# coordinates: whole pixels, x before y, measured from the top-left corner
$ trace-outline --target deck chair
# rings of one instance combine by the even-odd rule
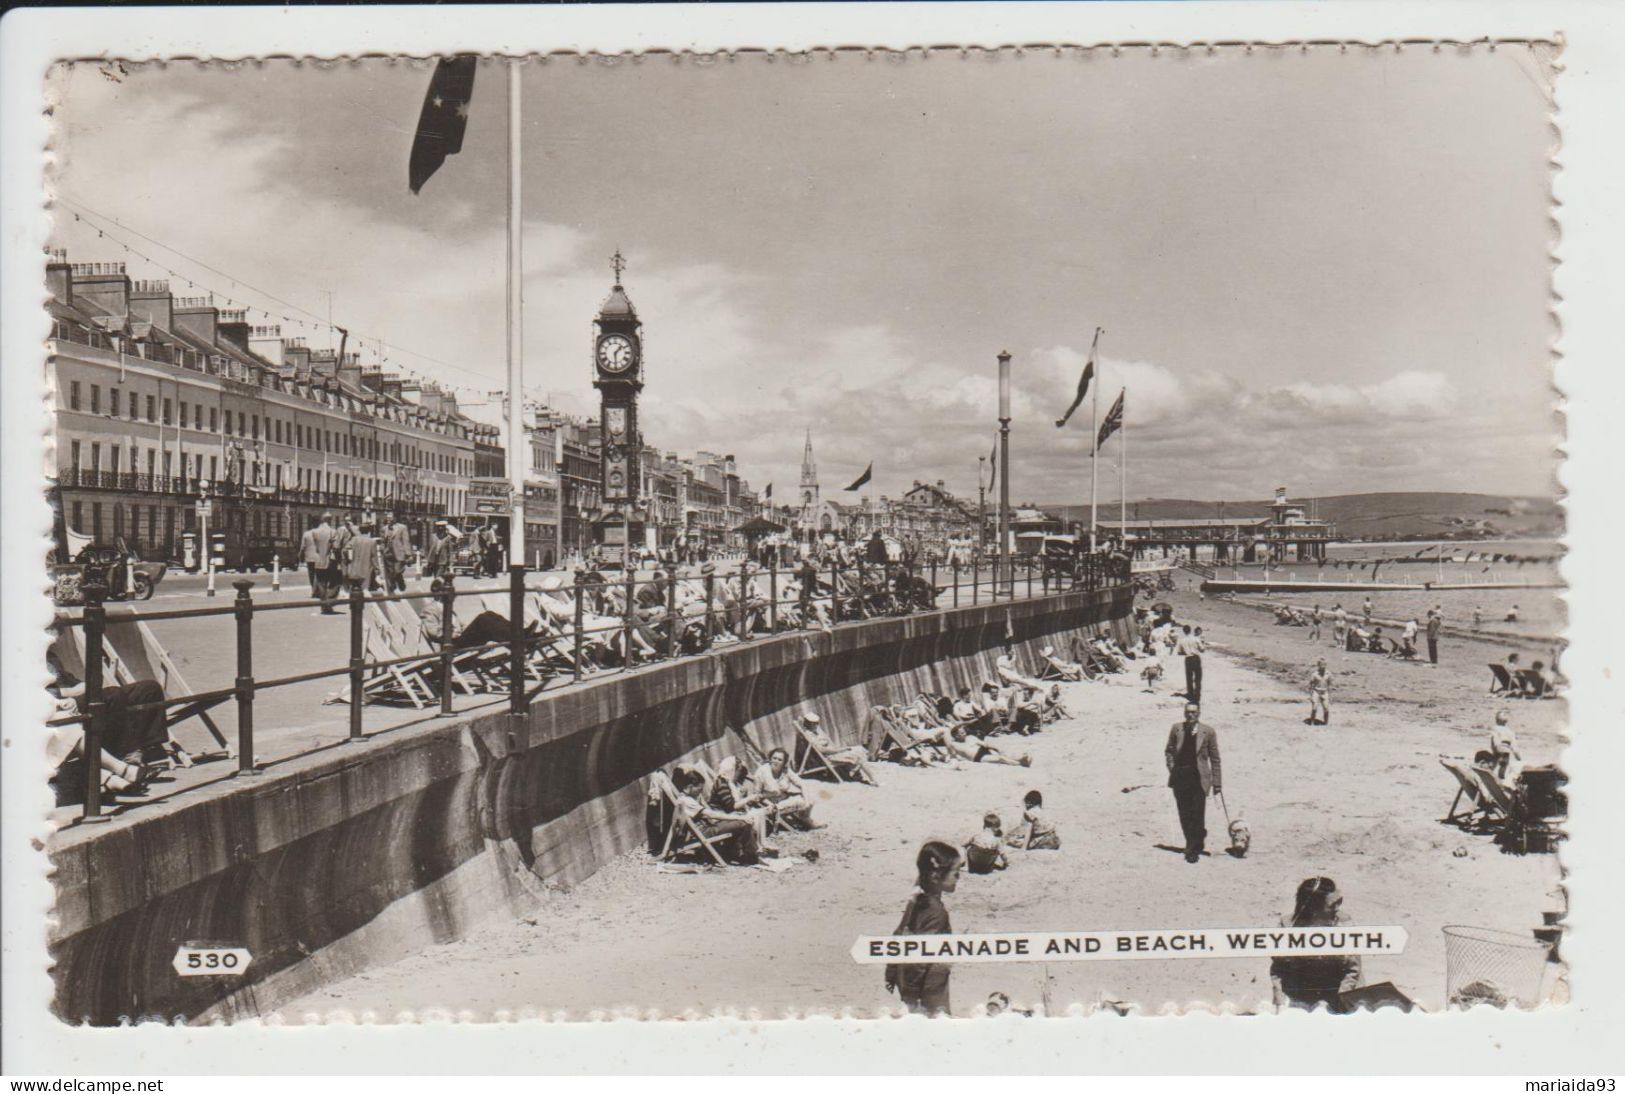
[[[923,762],[925,745],[912,739],[895,721],[887,720],[878,713],[881,708],[877,706],[869,715],[871,722],[879,722],[879,733],[872,738],[866,728],[865,739],[871,745],[867,749],[871,760],[889,759],[894,755],[901,754],[904,759],[912,757]]]
[[[108,617],[104,631],[103,654],[103,681],[111,685],[127,685],[141,681],[156,681],[167,697],[190,695],[193,691],[146,623],[138,618]],[[165,720],[172,741],[174,726],[193,717],[198,718],[220,749],[218,753],[196,755],[195,759],[208,759],[233,755],[233,749],[208,713],[209,709],[226,701],[222,698],[165,708]],[[64,628],[50,646],[65,670],[83,679],[86,656],[83,628]]]
[[[814,741],[798,721],[795,726],[797,738],[793,759],[793,766],[797,776],[807,776],[826,773],[838,783],[848,781],[837,771],[835,763],[829,759],[820,746]]]
[[[369,663],[363,679],[362,702],[376,701],[394,703],[407,702],[420,711],[435,701],[436,694],[425,665],[415,662],[380,667],[378,663],[407,655],[399,625],[378,602],[368,602],[363,609],[363,655]],[[326,697],[323,703],[347,703],[351,701],[350,686],[347,679],[340,690]]]
[[[1447,815],[1440,822],[1454,824],[1464,828],[1487,826],[1499,811],[1494,802],[1486,798],[1480,786],[1475,770],[1462,762],[1441,757],[1439,762],[1457,780],[1458,788]],[[1465,797],[1469,808],[1458,813],[1458,807]]]
[[[1488,666],[1492,674],[1492,683],[1490,687],[1490,693],[1511,692],[1516,689],[1516,685],[1507,668],[1501,663],[1490,663]]]
[[[1537,699],[1547,697],[1549,690],[1547,683],[1539,674],[1532,669],[1520,669],[1516,675],[1516,685],[1524,698]]]
[[[669,861],[683,855],[705,853],[717,866],[726,866],[727,862],[717,848],[721,844],[734,837],[732,833],[720,833],[708,836],[693,817],[682,807],[675,787],[665,772],[656,770],[650,777],[650,810],[659,818],[655,823],[656,830],[664,828],[664,836],[658,856],[663,861]]]
[[[1504,837],[1508,844],[1515,842],[1519,853],[1528,853],[1529,835],[1535,832],[1549,837],[1555,830],[1546,820],[1533,816],[1524,806],[1520,798],[1499,781],[1493,772],[1483,768],[1475,768],[1479,783],[1484,792],[1505,817]]]

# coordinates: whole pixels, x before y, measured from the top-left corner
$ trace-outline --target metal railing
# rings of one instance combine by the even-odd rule
[[[235,580],[236,597],[230,606],[119,613],[113,621],[139,620],[144,623],[231,615],[235,621],[235,675],[232,686],[123,706],[118,714],[234,702],[237,718],[237,775],[256,776],[255,702],[262,691],[346,676],[349,700],[347,742],[363,741],[368,675],[404,665],[429,670],[441,716],[453,714],[453,682],[461,677],[458,665],[473,655],[507,653],[505,660],[486,655],[474,671],[489,695],[507,694],[509,714],[522,717],[536,695],[553,682],[572,684],[595,672],[625,672],[641,665],[706,652],[720,641],[738,641],[809,628],[829,629],[847,622],[1130,584],[1130,564],[1126,558],[1084,554],[1059,567],[1039,559],[1012,559],[1009,568],[983,567],[980,560],[956,566],[855,563],[781,570],[778,566],[674,578],[626,570],[618,579],[578,570],[572,584],[526,584],[537,573],[518,566],[509,570],[506,631],[500,639],[460,646],[455,607],[461,597],[500,595],[500,590],[457,588],[448,574],[440,591],[377,594],[352,581],[347,597],[256,602],[251,579]],[[345,602],[349,612],[348,659],[338,667],[265,679],[255,672],[254,621],[265,613],[305,609]],[[58,614],[55,629],[84,629],[84,695],[78,713],[52,719],[48,726],[83,725],[80,751],[85,774],[82,821],[104,820],[100,757],[110,716],[104,666],[108,620],[105,586],[88,584],[81,615]],[[438,601],[440,634],[423,636],[439,649],[368,659],[367,605]],[[527,603],[531,595],[558,598],[551,603]]]

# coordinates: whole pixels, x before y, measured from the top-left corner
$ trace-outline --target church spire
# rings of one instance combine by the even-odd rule
[[[806,436],[800,483],[803,506],[809,510],[819,502],[819,486],[809,427]]]

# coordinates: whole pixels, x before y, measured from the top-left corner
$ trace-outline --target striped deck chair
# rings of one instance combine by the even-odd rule
[[[379,666],[378,662],[390,661],[409,654],[399,625],[378,602],[368,602],[363,609],[363,656],[369,663],[362,683],[363,702],[407,702],[420,711],[436,701],[436,692],[428,673],[430,666],[423,662],[407,662],[402,664]],[[347,679],[340,690],[324,699],[324,703],[347,703],[351,701],[350,685]]]
[[[505,648],[458,650],[453,656],[451,666],[452,683],[466,694],[501,689],[490,678],[490,674],[506,671],[508,653]],[[433,664],[438,667],[441,651],[438,641],[440,635],[426,635],[422,619],[408,602],[386,602],[401,629],[404,641],[401,656],[418,653],[433,659]],[[458,611],[454,601],[452,616],[454,633],[460,631],[468,622]]]
[[[1440,757],[1440,763],[1457,781],[1458,789],[1446,817],[1441,819],[1442,823],[1454,824],[1464,828],[1488,826],[1499,811],[1498,807],[1482,793],[1475,770],[1460,761],[1450,760]],[[1468,806],[1466,810],[1458,812],[1458,807],[1465,796]]]
[[[110,615],[105,623],[103,647],[103,681],[113,685],[127,685],[140,681],[156,681],[167,698],[192,694],[192,689],[146,623],[137,617]],[[174,744],[174,726],[195,717],[202,723],[220,750],[216,753],[199,753],[195,758],[206,759],[233,755],[233,749],[208,713],[209,709],[228,700],[221,698],[166,708],[165,720]],[[53,642],[51,647],[65,670],[84,679],[85,649],[83,628],[65,628]]]

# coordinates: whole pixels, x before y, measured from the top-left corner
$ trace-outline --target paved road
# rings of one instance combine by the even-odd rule
[[[140,616],[192,608],[221,608],[220,616],[152,620],[148,625],[184,679],[186,695],[230,687],[236,674],[236,625],[230,608],[236,593],[233,580],[253,580],[251,594],[257,606],[301,605],[255,613],[253,628],[253,672],[259,681],[342,667],[349,659],[349,621],[347,607],[337,616],[323,616],[309,600],[309,589],[303,575],[287,575],[279,591],[272,591],[269,573],[218,575],[216,597],[206,597],[202,576],[169,574],[151,601],[109,605],[109,616],[128,613]],[[255,694],[255,756],[262,767],[322,748],[338,746],[348,737],[349,705],[324,701],[344,687],[343,676],[278,687]],[[175,773],[172,780],[152,786],[152,797],[167,797],[201,784],[231,777],[238,762],[224,757]],[[438,708],[419,710],[372,704],[364,707],[363,728],[367,736],[437,719]],[[204,724],[194,718],[175,727],[175,735],[188,750],[200,754],[218,750]],[[238,729],[235,700],[226,700],[209,713],[235,751]],[[501,706],[506,695],[454,695],[453,712],[462,713]],[[507,578],[458,578],[458,589],[506,590]],[[980,573],[978,599],[986,603],[992,587],[985,572]],[[970,574],[963,576],[958,603],[971,603]],[[426,592],[429,583],[417,577],[408,581],[408,592]],[[737,572],[738,562],[719,563],[719,572]],[[943,607],[954,604],[952,591],[939,598]],[[1025,580],[1018,581],[1017,596],[1026,596]],[[951,581],[945,571],[938,578],[943,585]],[[552,686],[569,686],[566,678]],[[64,821],[77,813],[66,810]]]

